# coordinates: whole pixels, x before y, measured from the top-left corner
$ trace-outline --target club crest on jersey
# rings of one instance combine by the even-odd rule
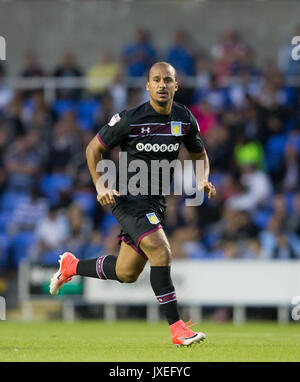
[[[179,122],[175,121],[172,121],[171,124],[171,131],[172,135],[178,136],[182,134],[182,126],[180,120]]]
[[[157,224],[159,223],[159,219],[157,217],[155,213],[150,213],[146,214],[146,215],[148,219],[151,224]]]
[[[121,118],[120,118],[119,114],[115,114],[111,119],[108,124],[109,126],[113,126],[120,121]]]

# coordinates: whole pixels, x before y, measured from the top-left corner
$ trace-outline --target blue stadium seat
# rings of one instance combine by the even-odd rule
[[[88,216],[92,216],[95,210],[96,205],[97,203],[95,194],[90,192],[77,191],[73,193],[73,195],[72,200],[82,208],[84,213],[88,215]]]
[[[6,268],[8,264],[9,254],[9,240],[7,235],[0,233],[0,274],[2,269]]]
[[[23,201],[28,197],[28,193],[13,191],[9,190],[5,192],[4,192],[1,203],[1,210],[5,212],[6,211],[10,213],[11,214],[19,203]]]
[[[294,211],[294,201],[295,193],[291,192],[286,192],[285,195],[285,200],[287,211],[288,214],[292,214]]]
[[[282,89],[285,94],[286,98],[286,102],[285,105],[293,105],[295,102],[297,95],[297,91],[295,87],[290,87],[286,86]]]
[[[42,252],[41,261],[43,265],[49,265],[47,266],[53,265],[57,266],[59,257],[65,250],[61,248],[58,249],[46,251],[43,254]]]
[[[70,100],[56,100],[53,105],[52,108],[57,118],[59,118],[64,114],[67,112],[71,111],[75,111],[75,105],[74,101]]]
[[[268,208],[267,209],[263,209],[257,210],[253,212],[251,217],[253,222],[258,226],[260,230],[264,230],[267,225],[272,214],[272,210]]]
[[[109,235],[109,232],[112,226],[117,225],[118,225],[118,223],[114,216],[113,217],[112,213],[107,213],[101,221],[99,228],[102,234],[105,236]]]
[[[104,250],[103,246],[99,244],[89,243],[88,243],[84,250],[83,257],[85,259],[98,257],[102,255]]]
[[[52,174],[46,174],[41,181],[41,189],[46,196],[50,201],[51,205],[54,205],[58,203],[59,199],[59,192],[61,191],[65,191],[71,189],[72,185],[72,180],[70,176],[66,174],[62,173],[54,173]]]
[[[34,232],[26,231],[20,231],[13,239],[12,245],[13,253],[13,263],[15,267],[17,267],[20,261],[24,260],[24,259],[28,258],[30,252],[29,252],[31,247],[36,244],[37,240],[36,236]]]
[[[12,220],[12,216],[11,212],[7,211],[3,211],[5,212],[0,212],[0,233],[5,233],[9,224],[10,224]]]
[[[269,138],[266,144],[266,159],[267,167],[269,171],[275,171],[278,169],[279,165],[284,153],[284,150],[287,139],[286,135],[282,134],[278,134]]]
[[[100,103],[95,100],[90,99],[92,100],[83,100],[78,103],[76,107],[77,114],[77,118],[79,123],[79,127],[83,130],[89,130],[93,129],[97,114],[99,110]]]

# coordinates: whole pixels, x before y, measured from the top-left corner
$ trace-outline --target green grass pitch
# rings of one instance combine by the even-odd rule
[[[285,325],[267,322],[253,322],[238,326],[228,323],[217,323],[206,322],[193,326],[193,330],[204,331],[208,337],[204,342],[188,347],[177,348],[171,343],[168,326],[165,322],[155,323],[147,323],[143,321],[118,321],[114,323],[106,323],[100,320],[84,320],[68,323],[59,321],[22,323],[5,321],[0,322],[0,361],[15,361],[20,362],[25,361],[53,361],[58,362],[67,361],[130,362],[204,362],[231,362],[250,361],[263,362],[300,361],[300,332],[298,323],[292,323]]]

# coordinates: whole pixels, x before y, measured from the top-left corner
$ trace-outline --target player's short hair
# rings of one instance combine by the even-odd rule
[[[172,65],[167,62],[161,61],[162,62],[157,62],[152,65],[149,70],[147,74],[147,81],[151,80],[150,79],[150,73],[151,69],[155,66],[160,65],[170,66],[174,71],[175,76],[175,80],[177,80],[177,74],[176,70]]]

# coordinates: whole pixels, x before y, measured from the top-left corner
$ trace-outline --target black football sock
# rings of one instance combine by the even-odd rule
[[[120,281],[117,277],[115,270],[117,258],[118,257],[110,255],[106,255],[98,258],[89,259],[85,260],[79,260],[77,267],[77,275],[85,276],[89,277],[98,278],[105,280],[107,279]]]
[[[158,303],[162,306],[167,319],[169,324],[170,325],[174,323],[180,319],[178,309],[176,297],[175,289],[172,282],[170,272],[170,266],[151,266],[150,275],[150,280],[152,288],[157,298]]]

